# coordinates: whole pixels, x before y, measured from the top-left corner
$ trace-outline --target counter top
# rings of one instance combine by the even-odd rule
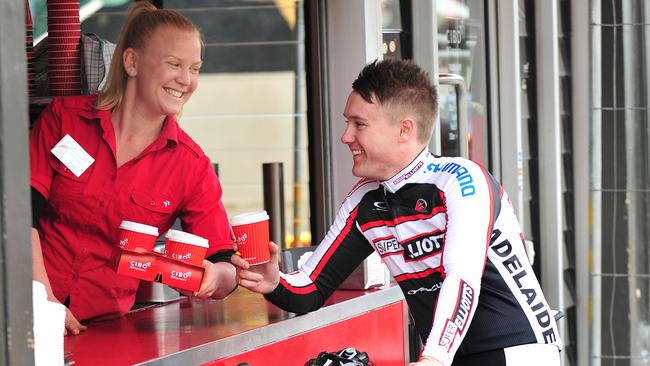
[[[89,322],[87,330],[78,336],[65,336],[65,352],[73,353],[67,358],[75,360],[75,366],[94,365],[181,365],[199,364],[230,356],[344,319],[402,300],[403,295],[397,286],[367,291],[343,290],[336,291],[321,310],[306,314],[298,315],[284,311],[267,302],[262,296],[240,288],[223,300],[193,301],[187,298],[134,311],[121,318],[104,321]]]

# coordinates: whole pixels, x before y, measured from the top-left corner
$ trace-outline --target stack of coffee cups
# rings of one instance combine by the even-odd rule
[[[54,96],[79,94],[81,89],[80,48],[80,37],[79,0],[47,0],[48,18],[48,74],[50,95]]]
[[[28,96],[35,96],[35,72],[34,65],[33,42],[33,26],[30,8],[28,0],[25,0],[25,17],[26,21],[25,40],[26,51],[27,61],[27,74]]]

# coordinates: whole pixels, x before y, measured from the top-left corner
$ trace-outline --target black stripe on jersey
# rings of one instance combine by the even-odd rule
[[[343,241],[354,226],[358,210],[357,206],[350,214],[343,229],[337,236],[333,243],[329,247],[326,252],[318,263],[315,267],[314,271],[309,275],[310,279],[313,281],[317,278],[325,265],[329,260],[332,255]],[[324,242],[319,245],[326,245]]]
[[[381,220],[370,221],[363,224],[360,228],[364,232],[375,227],[394,227],[399,224],[413,221],[430,219],[437,214],[446,211],[443,206],[433,208],[430,213],[420,213],[412,215],[406,215],[400,216],[392,220]]]

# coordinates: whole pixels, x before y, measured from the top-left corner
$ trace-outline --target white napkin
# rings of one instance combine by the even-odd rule
[[[35,365],[47,365],[60,366],[64,364],[64,333],[66,309],[64,305],[47,300],[47,295],[45,285],[37,281],[33,281],[33,299],[34,347]]]

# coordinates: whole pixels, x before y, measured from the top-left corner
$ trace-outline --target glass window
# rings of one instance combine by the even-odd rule
[[[488,162],[488,139],[489,131],[487,127],[488,104],[487,95],[487,73],[485,25],[484,16],[485,12],[483,0],[437,0],[438,46],[438,72],[461,75],[465,82],[465,90],[467,102],[469,157],[473,160],[487,166]],[[457,110],[455,90],[452,86],[440,85],[439,94],[441,133],[441,155],[459,155]]]
[[[412,57],[410,30],[410,19],[411,15],[410,2],[395,0],[381,0],[382,24],[383,58],[410,59]]]

